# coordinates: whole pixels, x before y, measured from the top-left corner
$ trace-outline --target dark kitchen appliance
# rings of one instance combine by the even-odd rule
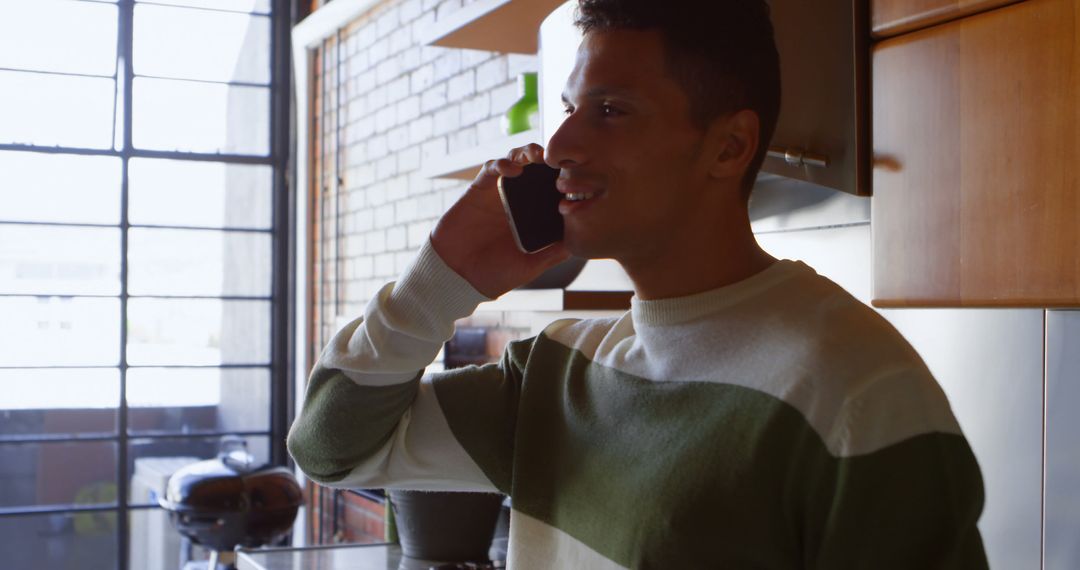
[[[302,490],[289,469],[268,465],[256,466],[242,438],[223,438],[218,456],[214,459],[199,462],[180,469],[170,477],[164,497],[159,500],[160,506],[169,512],[174,527],[187,538],[211,551],[209,569],[216,569],[220,552],[232,552],[237,546],[254,547],[268,544],[289,532],[302,501]]]
[[[494,493],[391,490],[390,494],[400,543],[404,556],[415,559],[480,563],[487,563],[495,529],[504,496]]]

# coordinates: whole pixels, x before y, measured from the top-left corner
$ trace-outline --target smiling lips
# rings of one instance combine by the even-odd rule
[[[569,182],[561,177],[556,184],[558,191],[564,194],[564,200],[571,202],[577,202],[587,200],[598,196],[601,192],[598,190],[593,190],[583,186]]]
[[[578,201],[585,200],[591,198],[597,194],[595,193],[566,193],[564,196],[566,200],[571,201]]]

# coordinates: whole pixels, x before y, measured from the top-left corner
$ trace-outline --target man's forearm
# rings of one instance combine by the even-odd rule
[[[415,397],[422,369],[433,360],[443,342],[452,335],[455,321],[470,314],[485,298],[445,265],[429,245],[425,245],[399,281],[385,286],[369,304],[363,317],[355,319],[335,335],[314,367],[303,406],[289,434],[288,449],[303,471],[317,481],[328,484],[341,481],[359,467],[374,472],[383,469],[386,458],[380,455]]]

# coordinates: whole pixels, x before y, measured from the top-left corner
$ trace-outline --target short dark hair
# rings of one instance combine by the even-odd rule
[[[744,196],[748,197],[776,127],[781,97],[779,57],[775,43],[769,7],[765,0],[579,0],[575,23],[585,33],[623,29],[660,31],[664,43],[666,64],[671,77],[682,86],[689,100],[691,121],[705,129],[715,118],[745,109],[756,112],[760,122],[759,145],[742,181]]]

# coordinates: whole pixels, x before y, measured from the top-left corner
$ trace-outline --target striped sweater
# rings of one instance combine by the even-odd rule
[[[556,321],[533,339],[510,343],[499,363],[421,376],[459,320],[486,299],[445,264],[428,243],[399,281],[385,286],[365,311],[332,339],[314,368],[302,409],[288,436],[289,451],[311,479],[327,486],[498,491],[513,497],[508,564],[513,570],[638,568],[873,569],[985,568],[987,564],[976,524],[984,502],[979,468],[941,390],[918,355],[883,318],[801,262],[782,260],[744,281],[689,297],[632,302],[631,310],[619,318]]]

